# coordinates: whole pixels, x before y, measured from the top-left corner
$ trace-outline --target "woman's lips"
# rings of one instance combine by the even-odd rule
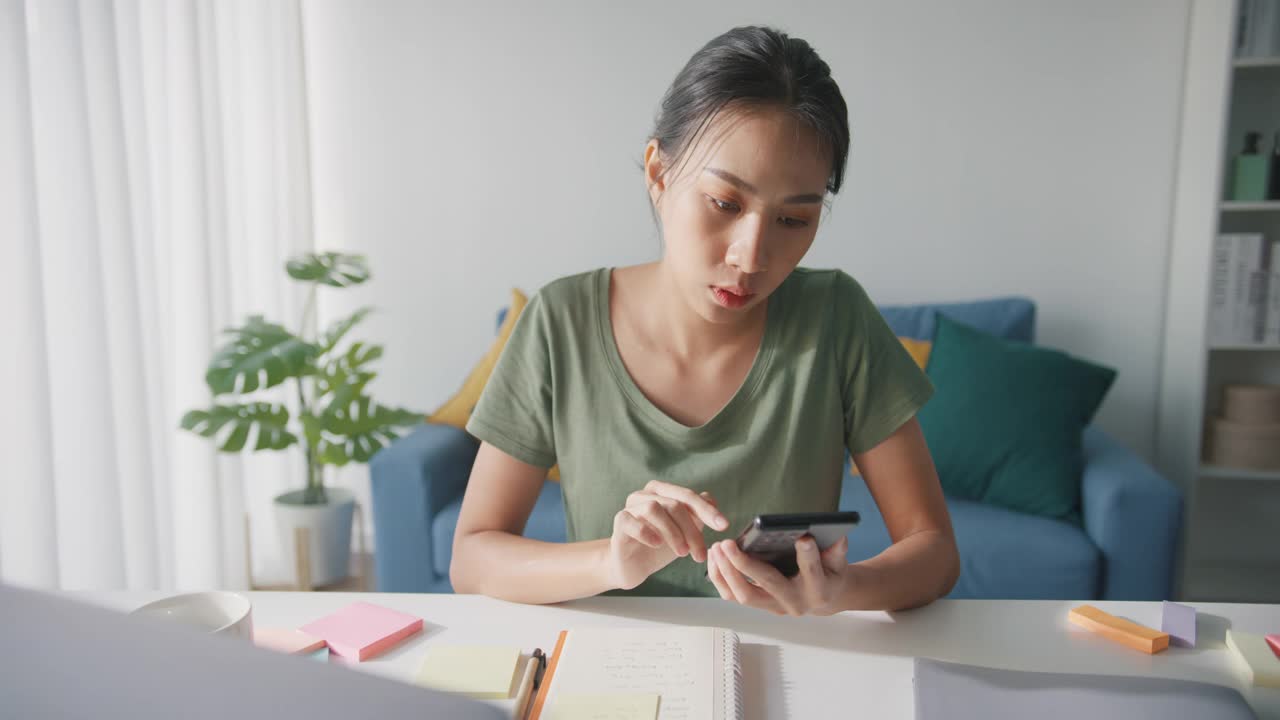
[[[754,297],[754,293],[747,292],[737,289],[732,290],[716,286],[712,286],[711,290],[717,303],[724,307],[731,309],[735,309],[743,307]]]

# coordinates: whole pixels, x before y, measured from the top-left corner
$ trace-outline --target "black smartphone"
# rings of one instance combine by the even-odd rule
[[[795,544],[798,539],[807,535],[813,537],[820,550],[826,550],[836,543],[860,522],[860,515],[854,511],[757,515],[736,539],[737,546],[742,550],[771,564],[787,577],[792,577],[798,573]]]

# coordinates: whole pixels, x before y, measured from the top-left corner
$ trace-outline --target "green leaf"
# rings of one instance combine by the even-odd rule
[[[280,325],[266,322],[261,316],[252,316],[243,327],[226,330],[232,338],[217,351],[206,372],[206,382],[215,395],[234,392],[247,393],[262,388],[270,388],[292,377],[300,377],[314,372],[310,363],[319,353],[318,347],[295,336]]]
[[[424,414],[409,410],[378,405],[365,395],[356,399],[347,406],[325,412],[320,418],[325,437],[321,444],[321,461],[329,464],[342,465],[351,460],[364,463],[385,446],[399,437],[397,428],[415,425],[424,421]]]
[[[341,409],[347,408],[362,395],[367,384],[376,377],[376,373],[361,368],[365,365],[382,356],[382,348],[376,345],[368,346],[358,342],[352,344],[346,353],[335,358],[325,365],[316,380],[317,402],[325,405],[322,415],[330,415]]]
[[[340,362],[350,371],[358,371],[365,365],[383,356],[383,347],[379,345],[367,345],[361,342],[357,342],[352,344],[340,358]]]
[[[334,287],[346,287],[362,283],[371,277],[365,257],[361,255],[352,255],[330,252],[326,253],[301,255],[291,259],[286,264],[286,272],[294,279],[319,283]]]
[[[365,318],[374,309],[370,307],[362,307],[348,317],[334,322],[326,330],[320,345],[322,355],[330,352],[336,347],[348,331]]]
[[[329,464],[339,466],[345,466],[350,460],[346,452],[346,446],[344,442],[336,442],[322,441],[319,447],[318,457],[321,464]]]
[[[207,438],[216,438],[224,428],[230,428],[221,441],[220,450],[227,452],[237,452],[243,449],[251,431],[256,427],[257,432],[254,450],[272,449],[277,450],[288,447],[297,441],[297,437],[288,430],[289,412],[284,406],[263,402],[254,402],[238,405],[215,405],[208,410],[194,410],[185,414],[181,420],[181,427]]]

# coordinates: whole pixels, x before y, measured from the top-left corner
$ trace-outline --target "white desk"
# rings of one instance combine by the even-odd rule
[[[530,606],[507,603],[482,596],[332,593],[246,593],[252,601],[255,626],[297,627],[356,600],[367,600],[425,618],[425,631],[381,657],[356,666],[363,670],[407,680],[417,668],[427,644],[434,642],[508,644],[551,651],[560,629],[585,626],[708,625],[734,629],[742,639],[747,719],[846,717],[913,719],[912,657],[920,656],[1013,669],[1171,677],[1221,684],[1239,688],[1261,718],[1280,718],[1280,690],[1245,686],[1223,644],[1226,627],[1259,634],[1280,632],[1280,605],[1192,604],[1200,612],[1199,643],[1195,649],[1174,648],[1150,657],[1069,625],[1067,610],[1080,603],[1052,601],[940,601],[922,609],[898,613],[848,613],[828,618],[782,618],[715,599],[594,598],[553,606]],[[1158,629],[1161,610],[1158,602],[1091,602],[1106,611]],[[70,593],[83,601],[126,611],[164,595],[160,593]]]

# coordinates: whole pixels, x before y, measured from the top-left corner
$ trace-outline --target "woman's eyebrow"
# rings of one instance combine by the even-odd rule
[[[753,194],[758,194],[758,189],[750,183],[727,171],[718,168],[706,167],[704,171],[718,177],[744,191]],[[812,193],[808,193],[790,196],[783,199],[783,204],[796,204],[823,203],[823,194]]]

